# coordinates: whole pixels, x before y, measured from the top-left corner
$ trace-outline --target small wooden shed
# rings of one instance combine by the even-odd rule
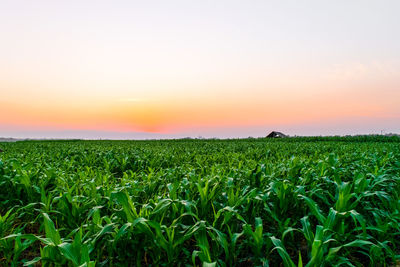
[[[273,131],[265,137],[270,138],[283,138],[288,137],[288,136],[280,132],[276,131]]]

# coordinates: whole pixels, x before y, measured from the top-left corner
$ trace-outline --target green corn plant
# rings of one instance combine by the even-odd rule
[[[169,264],[176,262],[180,252],[182,249],[182,244],[192,236],[186,234],[182,234],[178,232],[178,228],[179,224],[178,223],[181,218],[185,216],[192,216],[189,214],[182,214],[181,217],[177,218],[170,226],[162,225],[158,223],[153,221],[148,221],[148,225],[154,229],[156,245],[160,247],[166,252]]]
[[[252,226],[248,224],[244,225],[244,233],[252,238],[253,242],[251,242],[251,247],[252,245],[253,252],[256,257],[261,257],[262,253],[262,249],[264,245],[263,228],[263,223],[261,218],[257,217],[256,219],[255,217],[255,224],[254,231],[252,230]]]
[[[287,252],[281,241],[281,240],[278,239],[272,236],[271,239],[272,242],[274,246],[274,248],[271,252],[274,250],[277,250],[279,254],[282,259],[283,263],[285,267],[295,267],[295,265],[293,261],[291,260],[290,256]],[[297,266],[302,266],[302,261],[299,261],[299,265]]]
[[[74,239],[72,243],[63,242],[57,246],[62,255],[71,262],[72,262],[73,266],[77,266],[95,267],[95,261],[91,261],[90,258],[89,253],[92,249],[91,243],[84,243],[82,240],[83,235],[82,234],[82,229],[78,229],[80,230],[76,232]]]
[[[6,212],[2,217],[0,214],[0,254],[4,255],[4,259],[8,266],[18,266],[22,263],[19,260],[21,253],[30,247],[35,240],[24,240],[18,235],[12,234],[11,233],[15,232],[16,233],[20,232],[23,229],[19,228],[14,228],[14,224],[17,213],[16,213],[13,208]],[[4,238],[9,234],[16,237],[12,239],[8,238]]]
[[[29,141],[0,144],[4,152],[0,153],[0,265],[86,266],[229,266],[396,266],[399,259],[400,203],[400,139],[377,136],[360,137],[297,137],[273,140],[260,138],[221,140],[199,140],[93,141],[76,140],[52,141]]]
[[[335,209],[339,212],[344,212],[352,209],[356,206],[358,201],[350,201],[355,197],[355,193],[351,192],[353,191],[353,184],[351,184],[347,182],[343,182],[339,184],[337,184],[337,194],[336,198],[337,200],[335,204]]]
[[[116,199],[122,206],[122,207],[127,219],[127,221],[133,223],[135,219],[139,217],[139,216],[133,203],[131,199],[127,193],[126,192],[118,191],[120,192],[116,192],[112,193],[112,198]]]
[[[212,256],[210,249],[210,244],[208,240],[206,222],[204,221],[199,221],[189,229],[187,233],[185,234],[186,238],[188,238],[193,235],[194,235],[195,238],[197,243],[196,244],[200,251],[194,250],[192,254],[192,261],[193,265],[196,265],[195,261],[196,257],[200,257],[199,258],[202,263],[213,263]]]
[[[200,208],[201,214],[205,215],[207,211],[210,207],[211,202],[215,196],[218,188],[219,184],[218,182],[213,185],[211,189],[209,184],[213,181],[211,180],[202,181],[199,177],[199,181],[197,184],[197,188],[199,193],[200,199]],[[201,184],[205,183],[204,184],[204,185]]]

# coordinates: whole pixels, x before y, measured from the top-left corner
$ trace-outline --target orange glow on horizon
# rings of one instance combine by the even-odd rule
[[[7,102],[1,102],[0,113],[11,115],[1,117],[0,123],[11,125],[20,125],[28,127],[62,129],[103,130],[123,132],[136,131],[159,133],[174,133],[182,130],[199,127],[208,128],[235,127],[244,127],[273,124],[277,125],[309,123],[321,120],[329,120],[348,117],[381,116],[390,111],[386,106],[372,104],[368,105],[338,96],[332,93],[332,95],[299,98],[293,99],[289,98],[279,102],[274,99],[265,98],[261,99],[243,96],[240,101],[233,98],[222,99],[218,98],[176,99],[172,98],[154,101],[149,100],[143,101],[97,101],[93,104],[89,101],[71,102],[54,102],[46,103],[39,101],[27,103]],[[372,99],[365,99],[366,102],[373,103]]]

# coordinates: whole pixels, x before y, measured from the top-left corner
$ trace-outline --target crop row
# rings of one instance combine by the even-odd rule
[[[0,156],[0,264],[7,266],[33,265],[54,266],[251,266],[366,266],[384,266],[396,263],[400,258],[400,146],[399,142],[332,140],[318,141],[299,138],[291,141],[250,139],[236,140],[123,141],[23,142],[0,144],[4,151]]]

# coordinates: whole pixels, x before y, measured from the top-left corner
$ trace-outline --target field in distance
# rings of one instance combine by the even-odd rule
[[[264,139],[124,141],[24,141],[0,144],[0,265],[7,266],[35,265],[50,266],[317,266],[396,266],[400,259],[400,137],[361,136],[355,137]]]

